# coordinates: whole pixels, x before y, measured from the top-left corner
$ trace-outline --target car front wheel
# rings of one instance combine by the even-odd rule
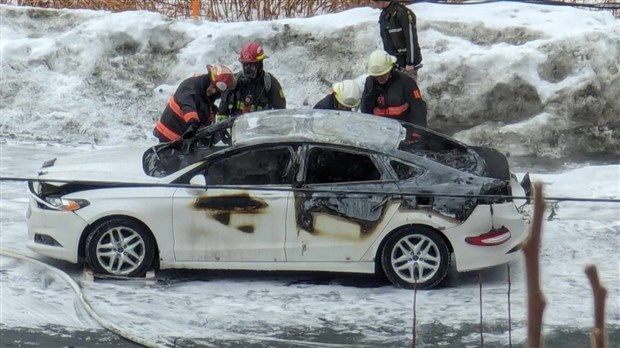
[[[395,286],[405,288],[429,289],[438,285],[446,276],[449,270],[451,260],[448,247],[440,235],[432,229],[421,226],[413,226],[392,235],[385,244],[381,256],[382,265],[386,276]]]
[[[90,266],[96,273],[117,276],[135,277],[144,275],[152,263],[154,255],[154,243],[150,235],[141,224],[127,218],[117,218],[109,220],[97,224],[88,237],[85,244],[85,252],[86,260]]]

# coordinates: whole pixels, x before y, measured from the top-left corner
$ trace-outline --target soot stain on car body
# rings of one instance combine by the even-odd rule
[[[265,201],[252,197],[248,193],[240,194],[211,197],[200,197],[195,201],[193,206],[195,210],[203,210],[208,211],[214,219],[224,225],[229,226],[231,222],[231,214],[255,214],[264,212],[268,205]],[[237,230],[246,233],[254,233],[256,226],[249,224],[236,227]]]
[[[316,221],[317,214],[331,216],[335,216],[339,218],[359,225],[360,229],[360,239],[373,234],[385,215],[386,209],[391,198],[386,195],[379,194],[375,195],[345,194],[332,194],[295,192],[295,203],[297,226],[311,234],[320,234]]]
[[[210,197],[199,197],[194,204],[194,209],[199,210],[206,210],[226,212],[249,213],[253,213],[260,212],[269,206],[265,201],[251,197],[246,193],[242,194],[229,195]]]

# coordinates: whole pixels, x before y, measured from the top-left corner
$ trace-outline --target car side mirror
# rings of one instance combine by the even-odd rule
[[[194,195],[197,195],[206,190],[206,180],[204,175],[200,174],[201,175],[196,175],[191,178],[190,181],[190,185],[194,186],[195,187],[187,188],[187,192]]]

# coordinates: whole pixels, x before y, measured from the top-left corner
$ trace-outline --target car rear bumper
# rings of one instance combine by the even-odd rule
[[[524,213],[519,212],[512,202],[498,204],[488,205],[479,205],[463,224],[455,228],[446,230],[445,233],[454,249],[455,253],[456,267],[459,272],[475,270],[504,264],[520,257],[521,244],[526,237],[529,229],[529,217]],[[497,245],[472,245],[466,241],[466,237],[475,237],[502,227],[507,228],[510,232],[510,238]]]
[[[80,236],[81,232],[86,228],[87,224],[84,220],[74,213],[69,211],[60,211],[40,208],[39,204],[34,199],[30,199],[28,210],[26,216],[27,220],[28,234],[27,246],[32,250],[42,255],[74,263],[78,263],[78,252]]]

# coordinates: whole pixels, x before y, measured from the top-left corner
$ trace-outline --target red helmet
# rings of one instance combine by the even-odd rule
[[[233,88],[235,84],[235,80],[233,72],[227,67],[223,65],[209,65],[208,68],[210,75],[211,80],[220,91],[223,92],[228,89]]]
[[[242,63],[251,63],[263,61],[267,57],[264,52],[262,46],[256,42],[249,42],[242,47],[239,60]]]

